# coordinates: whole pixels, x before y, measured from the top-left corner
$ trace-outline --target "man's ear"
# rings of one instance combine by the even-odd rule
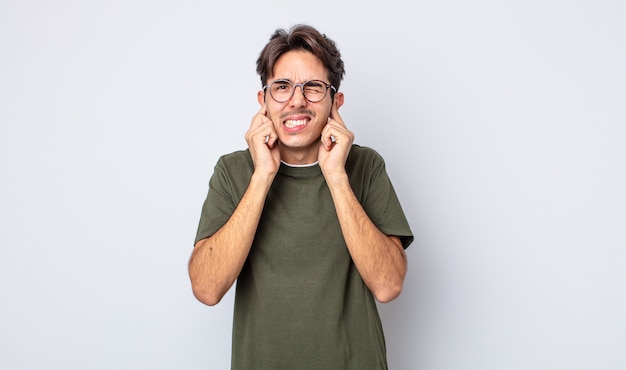
[[[335,104],[337,109],[339,109],[344,103],[344,94],[341,92],[336,92],[334,96],[334,100],[333,104]]]
[[[339,115],[338,109],[343,105],[344,101],[344,94],[341,92],[337,92],[333,97],[333,98],[330,115],[332,119],[335,115]]]
[[[265,102],[265,91],[263,90],[259,90],[257,94],[257,99],[260,105],[262,106]]]

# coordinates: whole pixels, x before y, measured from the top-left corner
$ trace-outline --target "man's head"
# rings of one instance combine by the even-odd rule
[[[257,62],[257,71],[261,77],[263,88],[257,94],[259,104],[265,107],[266,115],[272,122],[277,136],[282,160],[295,164],[312,163],[317,160],[321,133],[334,111],[337,116],[337,111],[344,101],[343,93],[337,91],[344,74],[344,67],[340,54],[333,41],[329,39],[310,26],[299,25],[294,27],[288,32],[281,29],[277,30],[261,53]]]
[[[344,66],[340,53],[334,42],[311,26],[305,25],[296,25],[288,31],[281,29],[276,30],[262,51],[257,61],[257,72],[260,76],[262,86],[265,86],[274,73],[274,67],[277,60],[285,53],[289,51],[300,50],[309,51],[320,60],[328,72],[328,81],[338,90],[341,82],[345,73]],[[332,91],[331,99],[334,94]]]

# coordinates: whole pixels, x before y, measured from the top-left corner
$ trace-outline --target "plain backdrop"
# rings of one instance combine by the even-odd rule
[[[626,4],[620,0],[439,1],[196,1],[100,0],[86,1],[0,0],[0,368],[9,370],[64,369],[229,369],[233,291],[216,307],[207,307],[193,299],[186,269],[209,178],[219,155],[245,147],[244,134],[259,107],[255,96],[261,85],[254,67],[259,52],[276,28],[307,22],[337,41],[348,71],[341,88],[347,98],[340,112],[359,144],[376,148],[383,156],[416,238],[408,251],[409,271],[401,298],[380,307],[392,370],[623,370],[626,366]]]

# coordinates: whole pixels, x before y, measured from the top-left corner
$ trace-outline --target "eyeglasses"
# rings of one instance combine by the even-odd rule
[[[264,91],[269,88],[270,95],[277,103],[284,103],[288,101],[292,98],[297,86],[301,87],[304,96],[306,100],[312,103],[316,103],[324,99],[329,88],[336,92],[336,87],[319,80],[312,80],[297,84],[285,79],[274,80],[271,84],[263,86]]]

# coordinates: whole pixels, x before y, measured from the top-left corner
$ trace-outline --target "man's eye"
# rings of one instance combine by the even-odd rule
[[[323,91],[324,90],[324,86],[322,84],[314,82],[313,82],[305,85],[304,87],[306,91],[314,92],[318,93]]]
[[[277,91],[282,91],[291,89],[291,85],[287,83],[281,82],[279,83],[274,83],[273,89]]]

